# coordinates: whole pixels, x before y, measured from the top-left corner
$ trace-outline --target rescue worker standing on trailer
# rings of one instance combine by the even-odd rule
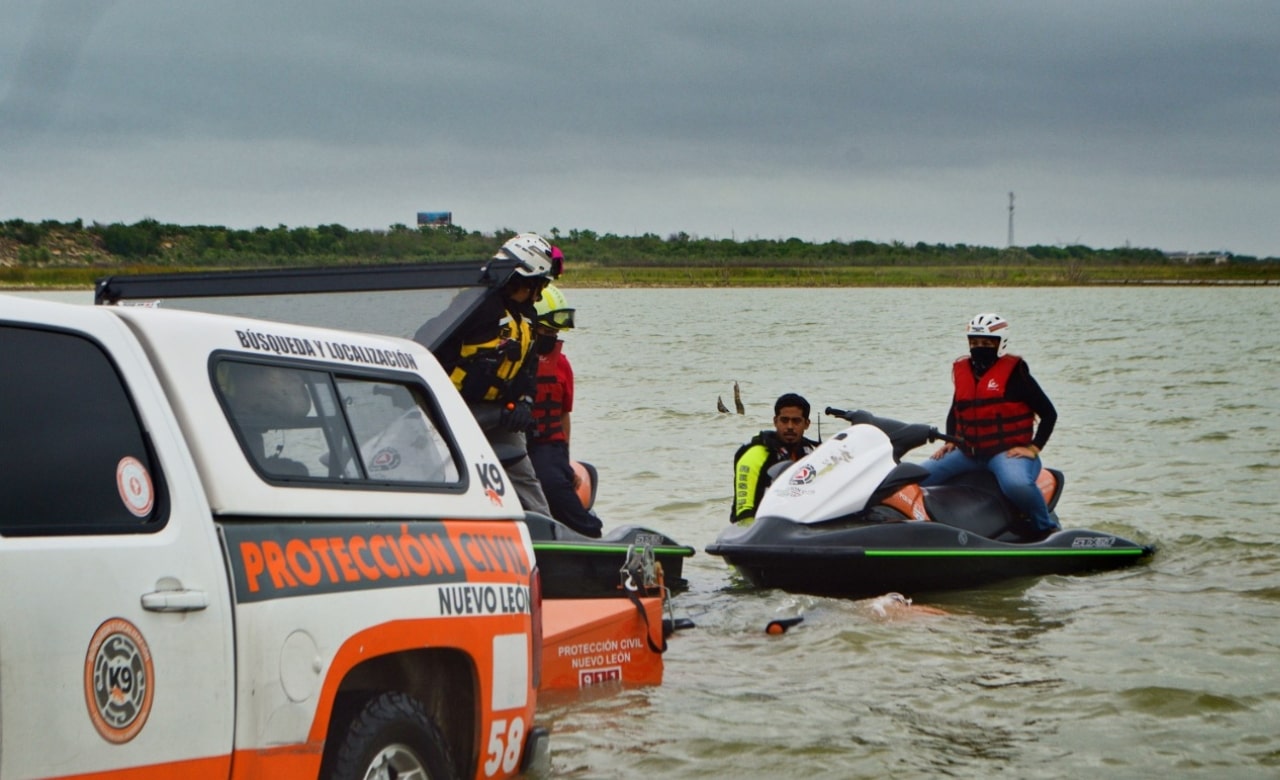
[[[532,356],[534,307],[544,288],[563,268],[562,254],[537,233],[521,233],[505,242],[494,258],[517,260],[517,267],[498,295],[489,297],[437,351],[437,357],[477,419],[502,463],[524,509],[550,516],[550,510],[527,453],[526,433],[532,428],[537,360]]]
[[[541,300],[537,303],[534,348],[537,355],[537,389],[534,406],[535,431],[529,442],[529,455],[548,503],[552,517],[585,536],[599,538],[602,534],[602,522],[594,513],[585,508],[576,490],[576,477],[570,457],[571,415],[574,402],[574,374],[569,360],[563,353],[564,342],[559,338],[559,332],[574,328],[574,309],[569,307],[563,292],[552,283],[543,292]]]
[[[948,441],[921,465],[931,473],[920,485],[939,485],[960,474],[985,469],[994,474],[1005,496],[1029,517],[1035,536],[1041,538],[1061,528],[1051,515],[1036,481],[1042,467],[1039,454],[1050,437],[1057,420],[1057,411],[1020,356],[1006,353],[1008,342],[1008,322],[996,313],[985,313],[976,315],[966,328],[970,354],[956,359],[953,365],[954,398],[946,419],[946,433],[964,440],[960,448]]]

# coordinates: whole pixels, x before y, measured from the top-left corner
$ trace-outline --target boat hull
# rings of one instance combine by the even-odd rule
[[[661,685],[664,670],[663,599],[659,596],[641,596],[637,602],[612,598],[588,599],[548,599],[543,602],[544,631],[540,691],[584,689],[604,685]]]
[[[797,524],[780,518],[762,518],[748,528],[727,530],[706,552],[722,557],[755,586],[818,595],[865,597],[892,591],[914,593],[972,588],[1010,579],[1113,569],[1132,565],[1150,556],[1155,550],[1114,535],[1087,529],[1067,529],[1035,542],[999,542],[965,530],[933,522],[885,523],[839,527]]]
[[[683,561],[695,553],[694,548],[682,545],[658,532],[636,526],[623,526],[615,529],[599,540],[586,537],[549,518],[531,513],[526,517],[540,573],[543,597],[549,599],[593,598],[628,595],[624,571],[633,552],[652,551],[653,559],[661,569],[661,579],[668,590],[676,592],[687,590],[688,584],[683,575]]]

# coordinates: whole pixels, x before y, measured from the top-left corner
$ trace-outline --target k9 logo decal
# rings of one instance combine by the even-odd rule
[[[99,734],[109,742],[122,745],[134,738],[144,726],[151,709],[154,691],[154,672],[152,659],[146,641],[135,625],[121,618],[113,618],[106,621],[98,628],[90,642],[85,661],[84,678],[85,696],[90,718]]]
[[[502,470],[495,464],[475,463],[478,478],[485,493],[493,505],[502,506],[506,489]]]
[[[495,464],[475,463],[478,478],[483,486],[486,490],[491,490],[499,495],[505,495],[505,482],[502,470]]]

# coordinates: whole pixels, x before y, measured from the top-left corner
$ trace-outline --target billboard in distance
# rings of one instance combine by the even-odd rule
[[[448,226],[452,224],[452,213],[447,211],[441,211],[437,212],[417,212],[417,222],[418,226],[427,226],[431,227]]]

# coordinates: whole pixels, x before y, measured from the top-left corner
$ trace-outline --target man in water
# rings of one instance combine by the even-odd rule
[[[734,499],[731,512],[731,521],[748,523],[754,520],[756,508],[772,480],[769,474],[771,467],[786,461],[795,461],[813,451],[819,444],[803,436],[810,424],[810,404],[806,399],[796,393],[785,393],[775,403],[774,430],[761,432],[739,448],[734,457]]]
[[[875,618],[889,620],[920,615],[949,615],[946,611],[939,608],[925,605],[914,604],[912,599],[894,591],[886,594],[858,603]]]

